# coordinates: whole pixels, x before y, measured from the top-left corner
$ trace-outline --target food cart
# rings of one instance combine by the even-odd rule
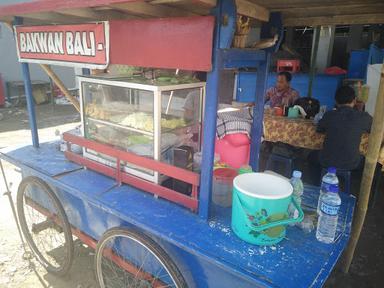
[[[257,68],[257,77],[250,163],[257,172],[263,117],[263,97],[270,54],[280,43],[283,28],[280,16],[248,1],[135,1],[109,0],[65,1],[48,0],[9,6],[0,9],[2,21],[14,21],[18,50],[25,82],[33,145],[20,148],[6,148],[1,151],[0,157],[21,168],[23,179],[18,189],[17,202],[19,219],[24,236],[35,255],[49,272],[63,276],[70,268],[74,254],[73,239],[77,238],[96,250],[95,259],[96,278],[101,287],[321,287],[331,272],[347,243],[349,237],[355,200],[353,196],[343,194],[336,239],[330,246],[317,241],[313,232],[306,234],[297,227],[288,227],[286,239],[274,246],[255,246],[242,241],[231,230],[231,210],[213,205],[211,201],[217,110],[221,72],[225,69]],[[101,70],[112,64],[204,71],[208,72],[206,83],[181,79],[177,84],[168,79],[154,79],[149,83],[142,79],[110,79],[106,77],[85,75],[79,78],[81,99],[79,109],[82,119],[82,136],[69,132],[62,137],[68,143],[65,153],[59,150],[56,143],[39,143],[33,106],[28,63],[40,63],[45,71],[50,71],[45,64],[60,64]],[[263,50],[231,48],[238,13],[264,21],[261,36],[267,39],[273,29],[280,37],[275,46]],[[185,144],[181,136],[189,133],[198,135],[194,139],[195,150],[203,153],[200,173],[172,165],[172,158],[167,152],[169,147]],[[189,121],[180,116],[182,99],[187,97],[194,91],[194,112]],[[307,186],[303,198],[303,206],[315,210],[319,188]],[[184,193],[159,185],[162,177],[175,179],[184,183],[191,189]],[[135,144],[148,149],[142,154],[143,149],[135,150]],[[73,150],[76,145],[81,147],[79,154]],[[173,143],[164,145],[164,139]]]

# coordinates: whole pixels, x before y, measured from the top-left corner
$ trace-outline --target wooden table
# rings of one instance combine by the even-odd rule
[[[266,115],[264,117],[264,137],[265,141],[276,142],[282,142],[297,147],[315,150],[319,150],[322,148],[325,136],[322,134],[316,132],[316,127],[312,120],[298,119],[292,119],[285,117]],[[369,134],[364,134],[361,139],[360,150],[363,155],[366,154],[368,146],[368,138]],[[378,163],[384,165],[384,146],[382,146]]]

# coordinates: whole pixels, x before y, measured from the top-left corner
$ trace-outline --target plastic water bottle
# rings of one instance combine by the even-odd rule
[[[334,242],[337,227],[338,219],[338,213],[341,203],[341,199],[338,193],[338,187],[334,185],[330,187],[330,191],[325,193],[321,196],[320,211],[317,227],[316,236],[318,241],[329,244]]]
[[[322,196],[325,193],[329,191],[330,191],[330,187],[334,186],[334,187],[338,188],[339,182],[339,181],[336,175],[336,168],[332,167],[330,167],[329,169],[328,167],[328,172],[323,176],[321,184],[320,193],[318,201],[317,209],[317,213],[320,214],[320,200]]]
[[[303,183],[301,179],[302,175],[302,172],[300,171],[295,170],[290,181],[291,184],[293,188],[293,194],[292,196],[298,205],[301,206],[301,197],[303,194],[304,188]],[[291,204],[289,207],[289,214],[294,217],[292,218],[297,218],[298,216],[298,212],[295,207]]]

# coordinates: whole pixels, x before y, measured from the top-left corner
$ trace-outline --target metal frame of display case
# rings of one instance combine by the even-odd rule
[[[154,124],[152,133],[147,131],[124,126],[107,121],[91,118],[91,120],[97,122],[142,134],[149,136],[153,138],[153,159],[161,162],[161,136],[162,96],[162,92],[198,88],[200,89],[199,106],[200,106],[199,117],[199,127],[201,127],[202,119],[202,104],[204,100],[205,86],[204,82],[189,83],[173,85],[154,85],[137,83],[128,81],[128,78],[105,78],[98,76],[94,77],[90,76],[86,77],[82,76],[78,77],[80,96],[80,105],[82,129],[82,136],[85,137],[86,133],[85,131],[84,106],[83,83],[89,83],[105,85],[112,87],[120,87],[153,92],[153,112]],[[158,184],[167,178],[167,176],[161,177],[160,173],[154,170],[152,175],[149,174],[130,167],[124,166],[123,170],[131,174],[153,182]],[[94,154],[94,153],[87,151],[88,147],[83,147],[83,155],[87,158],[102,163],[111,167],[117,167],[116,159],[103,155],[105,158]],[[199,128],[199,152],[200,150],[201,128]]]

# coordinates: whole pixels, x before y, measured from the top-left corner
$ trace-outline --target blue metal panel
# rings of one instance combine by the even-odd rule
[[[335,75],[317,74],[314,79],[312,97],[319,100],[321,105],[327,106],[328,110],[333,108],[335,104],[334,96],[337,89],[342,83],[344,76],[342,75]],[[243,71],[238,73],[237,78],[237,85],[236,100],[240,102],[253,102],[256,91],[256,86],[257,72],[245,72]],[[308,74],[301,73],[294,74],[290,85],[299,92],[300,97],[305,97],[308,90],[309,78]],[[277,73],[269,73],[267,79],[267,88],[275,86]]]
[[[270,58],[269,52],[266,57],[266,61],[262,62],[259,66],[257,72],[256,90],[255,99],[255,104],[253,110],[253,122],[251,134],[251,142],[250,161],[253,171],[259,171],[259,158],[261,142],[261,139],[263,131],[263,126],[264,104],[265,94],[267,78]]]
[[[209,209],[211,201],[212,178],[214,159],[214,150],[216,134],[217,109],[220,78],[220,71],[223,67],[222,64],[221,53],[218,52],[220,48],[224,49],[229,47],[231,45],[236,19],[236,11],[234,2],[231,0],[220,0],[214,12],[216,17],[215,34],[215,39],[213,51],[213,60],[212,71],[207,74],[207,78],[205,104],[204,119],[203,138],[202,153],[203,151],[199,197],[199,216],[204,219],[208,219],[209,215]],[[224,14],[226,15],[227,23],[222,23]]]
[[[64,154],[59,152],[58,149],[59,143],[42,143],[39,148],[40,149],[35,149],[31,146],[26,146],[21,149],[17,149],[17,147],[8,147],[1,150],[0,155],[5,159],[12,162],[14,158],[15,159],[21,159],[26,166],[50,176],[54,177],[61,174],[70,172],[76,170],[82,169],[82,167],[72,162],[66,160]],[[47,155],[49,155],[49,161],[47,161]]]
[[[376,64],[382,64],[384,59],[384,49],[379,48],[379,47],[374,44],[371,44],[369,48],[368,63],[369,65]]]
[[[368,50],[354,50],[356,51],[351,51],[349,61],[347,77],[351,79],[365,79],[366,75],[367,68],[368,62],[368,58],[369,54]]]
[[[115,180],[88,170],[79,170],[56,177],[49,176],[52,172],[42,173],[25,165],[25,160],[39,150],[30,150],[25,147],[13,154],[18,158],[12,158],[13,163],[21,167],[25,175],[35,175],[47,182],[54,188],[62,202],[71,223],[97,240],[106,229],[116,226],[133,226],[158,240],[177,263],[191,282],[191,287],[251,287],[251,283],[255,287],[321,287],[346,246],[350,233],[355,197],[341,193],[342,203],[340,211],[335,244],[320,244],[315,237],[315,231],[306,234],[296,227],[287,227],[287,238],[277,245],[269,247],[251,245],[239,239],[231,230],[231,208],[213,207],[212,217],[208,223],[186,209],[164,200],[155,198],[149,194],[125,185],[115,187]],[[304,208],[315,210],[319,189],[315,187],[305,187],[303,202]],[[56,162],[50,159],[57,159],[61,151],[53,150],[49,154],[45,154],[45,163],[52,169]]]
[[[234,49],[224,49],[221,50],[224,68],[228,69],[231,68],[253,67],[257,67],[260,62],[266,60],[266,54],[264,50],[252,51],[254,50]]]
[[[349,61],[347,77],[351,79],[364,79],[366,82],[367,74],[367,66],[373,64],[379,64],[383,62],[384,56],[384,49],[381,49],[374,44],[371,44],[368,50],[357,50],[351,51]]]
[[[256,85],[255,85],[257,77],[257,72],[239,71],[236,76],[236,101],[241,102],[254,102],[255,97],[256,93]],[[267,77],[267,81],[271,78],[269,77],[271,76]]]

